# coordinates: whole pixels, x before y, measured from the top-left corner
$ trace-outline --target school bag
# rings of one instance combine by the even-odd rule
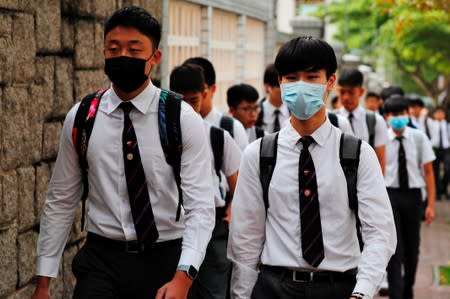
[[[234,138],[234,134],[233,130],[234,126],[234,121],[232,117],[226,115],[222,115],[220,121],[220,128],[224,130],[228,131],[232,138]]]
[[[356,230],[361,252],[363,247],[363,243],[361,231],[361,224],[358,215],[357,182],[357,173],[359,162],[361,144],[361,140],[351,135],[342,133],[340,140],[340,146],[339,153],[340,163],[346,178],[348,195],[349,207],[355,213],[356,223]],[[276,163],[278,132],[263,136],[260,146],[260,159],[259,163],[260,169],[260,178],[263,194],[263,199],[266,212],[269,206],[268,192],[270,183]]]
[[[366,114],[366,122],[369,134],[369,138],[368,142],[371,147],[374,148],[375,148],[374,143],[375,137],[375,133],[376,117],[375,113],[367,111]]]
[[[180,120],[180,116],[182,96],[173,92],[167,90],[161,89],[158,108],[158,123],[160,139],[166,161],[172,168],[177,186],[179,198],[176,214],[176,221],[179,221],[183,201],[182,197],[180,172],[181,166],[182,142]],[[89,192],[88,173],[89,166],[87,160],[87,151],[90,138],[101,98],[107,89],[101,89],[94,93],[90,94],[83,98],[76,113],[72,134],[73,143],[77,152],[80,168],[82,173],[83,191],[81,198],[82,204],[81,229],[84,230],[86,200]]]

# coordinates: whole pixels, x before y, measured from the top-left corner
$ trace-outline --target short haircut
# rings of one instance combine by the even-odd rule
[[[215,71],[213,65],[208,59],[201,57],[193,57],[188,59],[183,63],[195,64],[203,68],[204,73],[205,83],[209,86],[213,86],[216,82],[216,76]]]
[[[331,99],[331,104],[333,105],[337,104],[339,100],[338,96],[333,96]]]
[[[178,93],[193,92],[203,92],[205,88],[205,82],[202,68],[196,65],[188,64],[184,64],[174,68],[170,75],[170,90]]]
[[[388,99],[391,96],[395,94],[404,96],[405,95],[404,91],[401,87],[397,86],[388,86],[390,87],[383,88],[383,89],[380,94],[381,98],[384,100]]]
[[[339,74],[338,79],[338,85],[343,86],[361,87],[363,84],[364,78],[362,72],[356,69],[350,69],[348,70],[344,70]]]
[[[409,94],[411,95],[407,95],[406,98],[408,101],[410,106],[417,106],[423,108],[425,106],[424,102],[418,95],[414,94]]]
[[[158,48],[161,37],[161,26],[157,20],[148,12],[142,8],[135,6],[121,8],[114,12],[106,21],[104,25],[104,38],[112,30],[118,26],[135,28],[140,32],[149,38],[152,42],[154,49]]]
[[[244,101],[251,102],[257,102],[259,95],[256,89],[252,86],[248,84],[242,83],[240,84],[234,85],[230,87],[227,91],[227,102],[228,106],[232,108],[236,108],[240,103]]]
[[[433,113],[439,111],[443,111],[441,112],[446,113],[446,108],[445,110],[444,106],[437,106],[437,108],[436,106],[433,112]]]
[[[381,96],[377,93],[372,91],[368,91],[366,95],[366,99],[369,97],[375,97],[379,99],[380,97]]]
[[[264,74],[264,84],[267,84],[273,87],[279,87],[279,82],[278,73],[276,69],[274,64],[269,64],[266,68]]]
[[[409,110],[408,109],[408,101],[403,97],[405,96],[395,94],[390,97],[385,101],[384,105],[384,109],[385,113],[394,113],[394,114]]]
[[[316,71],[325,69],[327,78],[336,72],[337,66],[336,56],[332,47],[326,42],[320,39],[314,38],[310,36],[302,36],[291,40],[282,46],[277,55],[275,61],[275,67],[280,77],[298,71]]]

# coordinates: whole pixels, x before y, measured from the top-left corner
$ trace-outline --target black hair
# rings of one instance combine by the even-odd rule
[[[433,113],[438,111],[442,111],[442,112],[446,113],[446,110],[444,106],[438,106],[434,108]]]
[[[326,73],[327,79],[336,72],[337,66],[336,56],[332,47],[326,42],[320,39],[314,38],[310,36],[301,36],[291,40],[282,46],[275,59],[275,67],[280,77],[294,72],[310,70],[315,71],[325,69]]]
[[[188,59],[183,63],[195,64],[203,68],[204,73],[205,83],[209,86],[213,86],[216,82],[216,76],[214,68],[212,64],[208,59],[201,57],[193,57]]]
[[[424,102],[418,95],[414,94],[409,94],[411,95],[407,95],[406,98],[408,101],[410,106],[418,106],[422,108],[425,106]]]
[[[385,113],[394,113],[394,114],[409,110],[408,109],[408,101],[402,95],[394,94],[385,101],[384,108]]]
[[[136,6],[130,6],[119,9],[112,14],[106,21],[104,27],[104,38],[113,29],[119,26],[136,28],[140,32],[148,37],[152,42],[154,49],[158,48],[161,37],[161,26],[157,20],[148,12],[144,9]]]
[[[193,92],[203,92],[205,88],[205,82],[202,68],[200,66],[191,64],[184,64],[174,68],[170,75],[170,90],[178,93]]]
[[[369,97],[373,97],[380,98],[380,95],[377,93],[373,91],[368,91],[366,95],[366,99]]]
[[[264,84],[267,84],[273,87],[279,87],[279,82],[278,73],[276,69],[274,64],[269,64],[266,68],[264,74]]]
[[[338,85],[343,86],[361,87],[363,85],[363,81],[364,79],[363,75],[359,70],[355,69],[347,69],[349,70],[344,70],[339,74],[338,79]]]
[[[251,102],[257,102],[259,95],[256,89],[252,86],[248,84],[242,83],[240,84],[234,85],[230,87],[227,91],[227,102],[228,106],[232,108],[236,108],[240,103],[244,101]]]
[[[331,103],[332,105],[336,104],[339,100],[338,96],[333,96],[331,99]]]
[[[388,99],[391,96],[396,94],[399,95],[403,96],[405,95],[404,91],[401,87],[397,86],[388,86],[390,87],[383,88],[380,94],[381,98],[384,100]]]

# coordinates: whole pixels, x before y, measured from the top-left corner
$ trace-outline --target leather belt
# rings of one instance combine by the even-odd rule
[[[290,279],[295,282],[317,283],[326,282],[356,282],[356,268],[345,272],[323,271],[316,271],[294,270],[277,266],[273,266],[263,265],[262,268],[263,272],[265,270],[282,276]]]

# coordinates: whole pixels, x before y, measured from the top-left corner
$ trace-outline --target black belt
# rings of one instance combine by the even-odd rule
[[[110,239],[90,232],[88,232],[87,237],[87,244],[92,245],[101,246],[110,249],[122,251],[127,253],[131,253],[135,254],[140,253],[142,254],[149,253],[155,250],[170,248],[177,246],[181,246],[182,242],[182,238],[161,242],[156,243],[150,246],[145,246],[145,244],[142,244],[135,240],[131,241],[123,241]]]
[[[263,272],[265,270],[282,276],[292,280],[292,281],[297,282],[319,283],[324,282],[356,282],[356,268],[345,272],[323,271],[316,271],[294,270],[282,267],[277,266],[273,266],[263,265],[262,268]]]

